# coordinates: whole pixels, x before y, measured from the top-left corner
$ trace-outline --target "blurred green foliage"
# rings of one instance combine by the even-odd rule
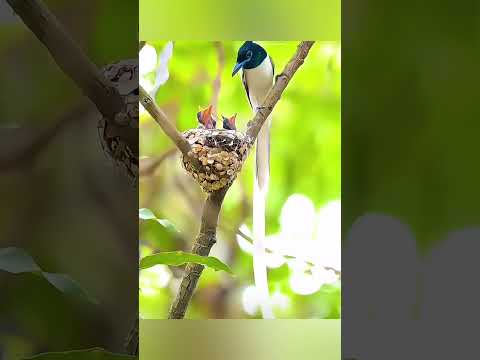
[[[114,352],[124,352],[124,342],[137,313],[138,266],[137,243],[137,193],[119,170],[105,155],[99,142],[97,125],[99,115],[77,87],[61,70],[47,50],[21,20],[15,16],[6,1],[2,1],[0,18],[9,13],[12,21],[0,22],[0,117],[0,162],[13,158],[60,123],[54,136],[45,146],[26,154],[27,161],[18,163],[8,171],[2,168],[0,179],[0,248],[15,247],[25,249],[41,268],[58,274],[47,274],[47,279],[34,273],[10,274],[0,270],[0,359],[16,359],[43,352],[88,348],[99,346]],[[138,3],[130,1],[120,2],[114,0],[69,2],[58,0],[45,0],[45,4],[64,26],[72,38],[98,67],[123,59],[136,58],[138,53]],[[95,304],[62,294],[59,290],[73,295],[81,291],[61,274],[68,274],[99,303]]]
[[[98,301],[91,297],[76,281],[66,274],[45,272],[38,266],[29,254],[20,248],[10,247],[6,248],[0,248],[0,270],[8,272],[12,274],[29,273],[42,277],[61,292],[68,296],[90,302],[94,304],[98,304]]]
[[[207,39],[230,40],[244,38],[297,40],[301,38],[305,40],[312,39],[335,41],[340,39],[340,24],[341,0],[298,0],[294,3],[283,0],[267,0],[261,1],[247,0],[232,2],[216,0],[205,0],[200,2],[189,0],[165,1],[161,2],[154,0],[139,0],[139,32],[141,40],[156,39],[201,40]]]
[[[267,234],[277,233],[280,228],[280,215],[282,207],[290,195],[299,193],[309,197],[317,210],[331,201],[340,199],[341,99],[341,78],[340,45],[334,42],[316,42],[305,62],[295,75],[273,111],[271,133],[271,180],[267,208]],[[181,132],[197,126],[196,115],[199,107],[205,107],[214,101],[214,81],[220,68],[221,86],[218,101],[218,116],[237,114],[237,126],[242,132],[253,115],[239,76],[232,78],[231,71],[236,60],[236,52],[243,42],[237,41],[216,43],[210,42],[178,42],[173,43],[173,52],[168,64],[169,79],[160,87],[155,96],[156,102]],[[197,233],[204,195],[198,186],[181,168],[178,153],[172,153],[173,144],[162,132],[160,128],[146,112],[140,112],[140,169],[164,157],[153,173],[140,178],[140,206],[152,209],[159,218],[166,219],[175,225],[179,232],[169,232],[155,222],[142,221],[140,225],[141,257],[159,251],[190,250],[191,244]],[[242,308],[242,299],[248,286],[253,285],[252,256],[239,248],[235,235],[241,224],[251,225],[251,208],[253,185],[254,155],[248,157],[240,175],[228,192],[221,212],[217,243],[210,253],[231,266],[235,275],[233,279],[224,273],[205,270],[186,315],[187,318],[234,318],[259,317],[259,313],[248,315]],[[283,305],[274,309],[276,316],[286,318],[338,318],[340,314],[340,284],[326,285],[311,295],[298,295],[289,286],[290,267],[285,264],[269,270],[269,284],[272,297],[276,296]],[[143,318],[165,318],[182,274],[178,269],[164,268],[154,273],[140,276],[140,313]],[[261,42],[272,57],[278,74],[294,53],[298,42]],[[140,56],[140,67],[145,66],[148,52],[154,48],[157,54],[166,54],[167,41],[148,41]],[[155,73],[151,72],[144,75],[145,83],[154,81]],[[163,286],[155,286],[155,277]]]

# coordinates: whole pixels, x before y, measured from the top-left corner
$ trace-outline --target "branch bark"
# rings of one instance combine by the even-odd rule
[[[208,256],[210,250],[216,241],[216,232],[220,210],[228,188],[226,187],[218,191],[210,194],[207,199],[204,206],[203,211],[200,231],[192,247],[192,253],[204,256]],[[199,278],[204,268],[204,265],[190,263],[186,266],[185,273],[178,292],[169,312],[169,319],[180,319],[184,317],[187,308],[197,284]]]
[[[71,78],[74,82],[95,105],[104,116],[110,119],[114,119],[115,115],[123,109],[124,104],[118,92],[99,71],[95,65],[72,39],[61,24],[45,5],[39,0],[7,0],[8,3],[25,24],[46,47],[55,61],[64,73]]]
[[[187,140],[180,134],[173,124],[169,121],[167,117],[159,107],[155,103],[151,97],[145,89],[141,86],[139,86],[139,100],[142,105],[152,117],[160,126],[165,133],[174,143],[184,156],[189,156],[188,153],[191,149],[191,147]]]

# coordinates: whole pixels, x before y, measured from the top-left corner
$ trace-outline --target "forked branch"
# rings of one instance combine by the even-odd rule
[[[304,61],[314,43],[313,41],[302,41],[298,46],[296,52],[277,79],[276,83],[269,92],[263,104],[252,120],[248,123],[246,132],[252,147],[262,126],[280,98],[283,92],[295,73]],[[208,256],[210,250],[216,241],[216,233],[219,215],[223,201],[229,187],[227,186],[212,193],[207,198],[203,210],[200,231],[192,247],[192,252],[199,255]],[[204,267],[198,264],[188,264],[178,292],[169,312],[169,319],[178,319],[183,318]],[[140,87],[140,102],[184,155],[188,155],[190,145],[168,120],[163,112],[159,109],[148,95],[145,90]]]

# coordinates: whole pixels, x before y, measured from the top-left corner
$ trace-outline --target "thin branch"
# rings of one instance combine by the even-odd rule
[[[165,133],[174,143],[182,153],[185,156],[189,156],[188,152],[192,149],[189,143],[168,119],[161,109],[157,106],[149,94],[144,90],[142,86],[139,86],[139,100],[143,106],[152,117],[160,126]]]
[[[139,162],[139,175],[142,177],[146,176],[150,176],[154,174],[156,170],[163,162],[165,160],[176,153],[178,149],[175,147],[168,150],[161,155],[156,158],[152,159],[141,159]]]
[[[265,248],[265,249],[267,253],[275,254],[276,253],[281,256],[287,259],[295,259],[304,262],[307,266],[311,267],[315,267],[317,265],[310,261],[296,257],[296,256],[289,255],[284,253],[277,253],[279,252],[268,247]],[[249,236],[244,233],[239,229],[235,233],[253,245],[253,239]],[[336,275],[340,276],[342,272],[332,267],[319,265],[322,267],[327,270],[332,270]]]
[[[65,127],[73,121],[77,119],[85,117],[88,114],[89,110],[84,104],[80,104],[63,116],[52,126],[46,129],[42,132],[27,145],[7,156],[0,158],[0,173],[18,168],[33,162],[47,147]]]
[[[214,113],[217,113],[218,109],[218,104],[221,87],[221,78],[223,71],[225,63],[225,54],[223,44],[219,41],[213,42],[217,52],[217,63],[218,61],[217,70],[217,74],[212,84],[212,94],[211,103],[213,107]]]
[[[261,127],[272,110],[278,101],[283,91],[308,54],[313,42],[301,42],[295,54],[287,64],[283,72],[278,76],[275,84],[268,94],[261,108],[256,114],[254,118],[249,124],[247,130],[247,134],[250,138],[250,144],[253,145]],[[216,243],[216,233],[219,213],[225,196],[229,187],[225,187],[210,194],[205,203],[202,216],[201,228],[192,248],[193,253],[203,256],[208,256],[211,248]],[[190,263],[187,266],[178,292],[169,312],[169,319],[180,319],[184,317],[188,305],[192,297],[199,278],[204,268],[202,265]]]
[[[251,144],[253,144],[262,126],[280,98],[284,90],[295,73],[304,61],[315,41],[302,41],[298,46],[296,52],[285,67],[282,73],[277,76],[275,84],[268,93],[265,100],[253,119],[253,120],[248,123],[246,133],[251,139]]]
[[[22,19],[25,24],[46,47],[55,61],[64,73],[71,78],[74,82],[96,106],[101,113],[106,117],[110,119],[114,119],[115,115],[123,109],[124,104],[118,92],[99,71],[95,65],[72,39],[61,24],[45,5],[39,0],[6,0],[18,16]]]

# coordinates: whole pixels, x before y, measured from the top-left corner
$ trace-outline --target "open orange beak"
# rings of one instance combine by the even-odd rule
[[[236,113],[231,117],[229,119],[230,125],[231,123],[234,127],[235,125],[235,124],[237,113]]]
[[[211,121],[210,120],[212,115],[213,106],[211,105],[209,105],[206,109],[202,111],[202,121],[205,125],[206,124]]]
[[[198,116],[200,122],[207,128],[210,123],[213,127],[213,119],[212,117],[213,107],[214,106],[210,105],[206,108],[207,109],[201,110],[199,106],[199,113],[197,114],[197,118]]]

